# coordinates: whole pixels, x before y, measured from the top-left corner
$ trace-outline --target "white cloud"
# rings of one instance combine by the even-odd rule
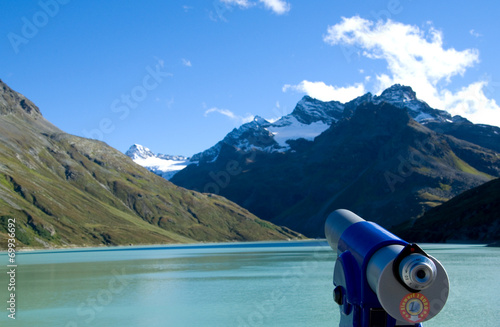
[[[192,65],[191,61],[184,58],[182,58],[182,64],[187,67],[192,67]]]
[[[500,126],[500,108],[494,99],[489,99],[483,91],[492,85],[488,80],[483,80],[471,84],[462,88],[457,92],[455,94],[445,89],[442,93],[447,110],[453,115],[459,115],[467,118],[473,122]]]
[[[259,3],[263,4],[265,8],[270,10],[279,15],[285,14],[290,10],[291,6],[287,1],[281,0],[258,0]],[[237,6],[243,9],[246,9],[254,6],[257,4],[255,1],[245,0],[219,0],[223,3],[229,6]]]
[[[355,16],[351,18],[342,18],[342,22],[328,28],[328,34],[324,37],[324,41],[332,45],[343,44],[358,46],[363,49],[362,54],[368,58],[375,59],[383,59],[387,61],[389,70],[393,75],[392,80],[417,80],[421,83],[435,85],[441,81],[449,82],[450,78],[458,74],[463,75],[467,68],[478,62],[479,52],[475,49],[469,49],[462,51],[458,51],[452,48],[448,49],[443,49],[442,33],[431,26],[427,32],[422,30],[415,26],[407,25],[389,20],[384,22],[380,21],[376,23]]]
[[[492,86],[488,81],[483,79],[455,91],[448,89],[452,78],[464,75],[467,69],[479,62],[479,51],[475,49],[467,49],[460,51],[453,48],[445,48],[443,42],[443,33],[434,28],[430,22],[425,29],[388,20],[375,22],[355,16],[350,18],[342,18],[341,22],[328,28],[324,40],[327,44],[341,46],[348,62],[350,60],[349,55],[355,53],[370,59],[378,59],[385,60],[387,64],[387,71],[376,74],[374,90],[376,94],[393,84],[398,83],[411,86],[417,93],[417,97],[424,100],[433,107],[447,110],[453,114],[459,114],[475,122],[500,125],[500,108],[494,100],[489,99],[485,93],[485,88]],[[345,51],[345,47],[356,48],[357,51]],[[490,117],[486,122],[486,117]],[[475,33],[472,29],[471,34]]]
[[[271,10],[275,13],[279,15],[284,14],[289,11],[291,7],[290,4],[285,1],[281,0],[258,0],[262,3],[263,3],[265,7]]]
[[[312,82],[304,80],[297,85],[293,85],[287,84],[283,86],[282,91],[286,93],[289,89],[291,90],[300,92],[305,93],[310,96],[319,100],[324,101],[331,101],[333,100],[343,102],[347,102],[353,99],[366,93],[363,83],[358,83],[352,86],[344,87],[336,87],[331,85],[327,85],[323,82]]]
[[[235,123],[239,124],[243,124],[251,121],[255,118],[254,117],[253,115],[247,114],[244,116],[240,116],[235,114],[231,111],[227,109],[221,109],[216,107],[212,107],[212,108],[206,110],[204,114],[205,117],[212,113],[218,113],[227,117],[234,121]]]

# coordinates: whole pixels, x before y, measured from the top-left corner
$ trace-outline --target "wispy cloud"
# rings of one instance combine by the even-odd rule
[[[225,116],[229,118],[237,124],[239,125],[242,124],[252,121],[255,117],[253,115],[247,114],[244,116],[237,115],[231,111],[227,109],[221,109],[216,107],[212,107],[212,108],[207,109],[204,114],[205,117],[212,113],[217,113]]]
[[[362,83],[358,83],[352,86],[344,87],[337,87],[330,85],[328,85],[323,82],[312,82],[304,80],[296,85],[287,84],[283,86],[282,91],[285,92],[291,90],[299,92],[304,93],[314,98],[318,99],[322,101],[331,101],[333,100],[342,102],[346,102],[364,94],[366,89]]]
[[[169,99],[165,99],[158,97],[156,97],[155,100],[157,103],[161,103],[165,104],[165,105],[168,109],[172,108],[172,107],[174,103],[174,98],[172,97]]]
[[[154,58],[159,66],[163,68],[165,64],[164,60],[156,56],[154,56]]]
[[[187,67],[192,67],[192,65],[191,61],[184,58],[182,58],[182,64]]]
[[[470,35],[471,35],[477,38],[477,37],[481,37],[483,35],[477,32],[473,29],[472,29],[469,31]]]
[[[291,8],[290,4],[284,0],[258,0],[258,2],[247,0],[219,0],[223,3],[230,6],[236,6],[240,8],[245,9],[255,6],[259,3],[264,5],[265,8],[272,11],[277,14],[280,15],[287,13]]]
[[[253,3],[247,0],[220,0],[221,2],[226,4],[229,5],[234,5],[238,6],[242,8],[248,8],[252,6],[253,4]]]
[[[282,107],[282,106],[279,101],[276,101],[274,108],[272,110],[272,116],[264,117],[265,120],[271,123],[273,123],[277,121],[289,113],[286,106]]]
[[[488,78],[483,78],[458,90],[453,90],[449,87],[452,79],[464,75],[467,70],[479,62],[479,50],[473,49],[457,50],[453,48],[445,48],[443,41],[443,33],[435,28],[429,22],[425,28],[404,24],[390,20],[376,22],[354,16],[350,18],[342,18],[340,23],[328,27],[324,40],[327,44],[356,49],[347,53],[357,53],[361,56],[374,60],[383,60],[387,63],[386,71],[377,73],[373,82],[368,79],[342,90],[342,95],[346,90],[359,91],[366,89],[367,83],[372,83],[375,94],[396,83],[409,85],[417,92],[417,96],[433,107],[446,110],[453,114],[459,114],[477,123],[483,123],[500,125],[500,108],[495,101],[488,97],[493,87],[500,88]],[[325,85],[321,82],[311,82],[303,81],[299,85],[287,87],[312,95],[321,97],[332,94],[341,88]]]

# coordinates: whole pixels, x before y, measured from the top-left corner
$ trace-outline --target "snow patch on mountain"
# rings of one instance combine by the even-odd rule
[[[145,159],[141,158],[136,159],[133,161],[158,175],[162,176],[168,180],[179,171],[187,167],[188,163],[186,160],[173,160],[165,159],[158,157],[150,157]]]
[[[185,168],[190,164],[195,163],[191,161],[189,157],[173,155],[155,154],[149,149],[139,144],[133,144],[125,154],[131,158],[134,162],[156,174],[168,180],[172,178],[177,172]]]
[[[309,124],[305,124],[298,121],[296,117],[292,116],[288,116],[265,128],[274,135],[274,139],[280,146],[282,151],[287,151],[290,147],[287,142],[289,140],[304,139],[312,141],[317,136],[324,132],[330,125],[321,121],[317,121]]]

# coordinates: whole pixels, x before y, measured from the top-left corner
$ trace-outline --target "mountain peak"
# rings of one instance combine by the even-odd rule
[[[386,99],[392,101],[401,101],[406,102],[414,100],[417,100],[416,94],[410,86],[407,86],[399,84],[395,84],[383,91],[381,95],[378,98],[386,100]]]
[[[138,144],[134,144],[129,148],[125,154],[134,160],[139,159],[146,159],[150,157],[154,157],[155,155],[151,150],[143,146]]]
[[[324,123],[330,124],[336,121],[341,118],[344,107],[342,103],[335,101],[324,102],[306,95],[298,102],[295,108],[291,114],[293,116],[301,123],[305,124],[309,124],[320,121]]]
[[[383,102],[389,103],[399,108],[407,110],[411,117],[418,122],[424,124],[431,122],[442,122],[451,121],[452,117],[449,113],[443,110],[435,109],[431,108],[426,102],[417,98],[416,93],[411,87],[399,84],[395,84],[382,92],[381,96],[374,96],[371,101],[376,104]]]
[[[29,100],[21,94],[13,90],[0,79],[0,115],[4,115],[16,113],[25,113],[31,115],[41,115],[39,108]]]
[[[259,124],[262,125],[268,125],[269,123],[268,121],[260,116],[256,115],[253,120],[254,121]]]

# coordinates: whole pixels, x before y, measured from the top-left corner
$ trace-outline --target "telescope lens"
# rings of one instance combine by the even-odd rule
[[[412,289],[417,290],[422,290],[428,287],[432,284],[435,279],[437,274],[437,270],[434,262],[427,257],[421,254],[411,254],[402,260],[400,264],[399,269],[400,276],[403,281],[406,285]]]

